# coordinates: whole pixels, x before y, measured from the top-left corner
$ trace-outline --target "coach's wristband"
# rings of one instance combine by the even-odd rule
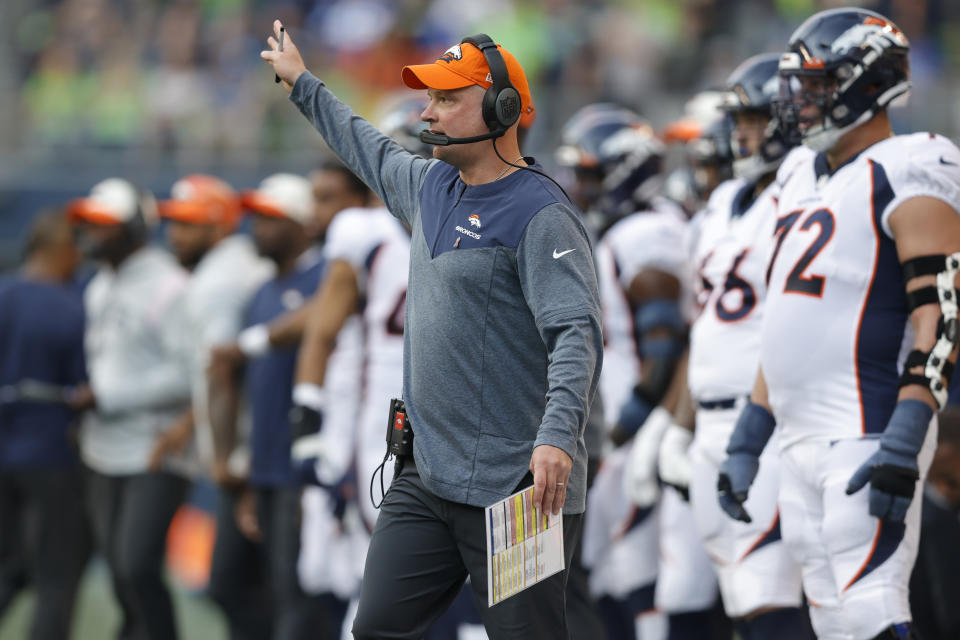
[[[269,328],[263,324],[257,324],[242,331],[238,336],[237,343],[240,350],[248,358],[261,356],[267,353],[270,349]]]

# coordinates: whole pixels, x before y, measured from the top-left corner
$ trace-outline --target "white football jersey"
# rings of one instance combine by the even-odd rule
[[[761,344],[761,362],[773,411],[782,429],[781,444],[784,448],[800,440],[856,438],[882,432],[895,405],[903,359],[912,347],[912,330],[909,324],[901,269],[888,217],[904,201],[917,196],[935,197],[960,210],[960,150],[946,138],[926,133],[892,137],[875,144],[830,174],[822,153],[798,165],[782,167],[777,177],[781,188]]]
[[[604,359],[600,382],[606,424],[611,425],[616,422],[621,408],[639,379],[640,365],[634,327],[634,310],[627,294],[630,284],[636,275],[647,269],[655,269],[675,275],[682,283],[686,281],[686,256],[683,249],[686,218],[682,210],[669,200],[658,197],[652,210],[632,214],[614,224],[597,244],[596,255],[597,269],[602,308],[604,344]]]
[[[752,389],[759,363],[760,335],[766,291],[766,273],[773,242],[779,188],[775,180],[753,199],[754,182],[741,179],[733,179],[723,183],[714,190],[705,209],[698,216],[699,230],[691,256],[691,264],[695,271],[691,285],[695,292],[699,313],[691,329],[688,380],[691,393],[696,400],[718,400],[748,395]],[[813,156],[813,152],[805,148],[797,148],[783,162],[788,166]]]
[[[362,316],[364,335],[364,369],[360,383],[363,387],[357,441],[357,474],[361,492],[360,504],[367,523],[372,527],[377,515],[366,495],[369,480],[386,452],[385,436],[390,398],[402,396],[403,335],[408,274],[410,238],[404,227],[384,208],[372,209],[349,209],[339,213],[328,230],[325,254],[329,260],[345,260],[354,268],[363,305]],[[384,467],[384,487],[389,486],[392,464]]]

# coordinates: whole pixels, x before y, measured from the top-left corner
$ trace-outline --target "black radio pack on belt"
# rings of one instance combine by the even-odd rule
[[[406,416],[405,405],[403,399],[391,399],[386,439],[388,447],[388,453],[398,458],[413,455],[413,433]]]
[[[391,399],[389,413],[386,438],[387,450],[381,463],[372,475],[369,490],[371,502],[375,508],[379,509],[386,492],[384,487],[383,476],[383,467],[392,455],[395,460],[395,468],[394,477],[400,475],[405,459],[413,456],[413,442],[414,434],[407,418],[405,406],[403,399]],[[380,476],[381,500],[379,504],[375,498],[373,490],[378,471]]]

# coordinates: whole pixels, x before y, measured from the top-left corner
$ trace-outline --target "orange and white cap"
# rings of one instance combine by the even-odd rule
[[[489,88],[493,83],[491,73],[483,52],[476,46],[468,43],[453,45],[433,63],[428,64],[404,66],[402,70],[402,79],[405,85],[413,89],[423,89],[452,90],[474,85]],[[536,117],[534,104],[527,79],[523,68],[512,54],[501,46],[497,45],[498,50],[503,58],[510,81],[519,93],[521,100],[521,115],[519,121],[521,128],[530,128]]]
[[[312,186],[309,180],[303,176],[287,173],[278,173],[265,178],[257,189],[243,192],[242,203],[245,208],[260,214],[289,219],[304,225],[313,224],[315,213]]]
[[[159,215],[164,218],[195,224],[219,224],[233,226],[239,222],[241,211],[240,198],[231,186],[222,180],[212,176],[200,174],[191,174],[174,183],[171,189],[171,199],[159,202]]]
[[[120,178],[109,178],[94,185],[87,197],[75,199],[68,204],[67,213],[71,221],[81,221],[101,225],[125,224],[133,221],[138,215],[142,215],[146,224],[151,226],[156,220],[155,202],[149,193],[142,192],[127,180]]]

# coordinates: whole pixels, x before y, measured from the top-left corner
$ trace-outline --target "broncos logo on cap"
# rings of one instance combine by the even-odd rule
[[[470,225],[481,229],[481,223],[478,214],[471,214],[468,218]]]
[[[439,63],[441,61],[449,63],[462,59],[462,51],[460,45],[454,45],[447,50],[442,54],[438,60]]]

